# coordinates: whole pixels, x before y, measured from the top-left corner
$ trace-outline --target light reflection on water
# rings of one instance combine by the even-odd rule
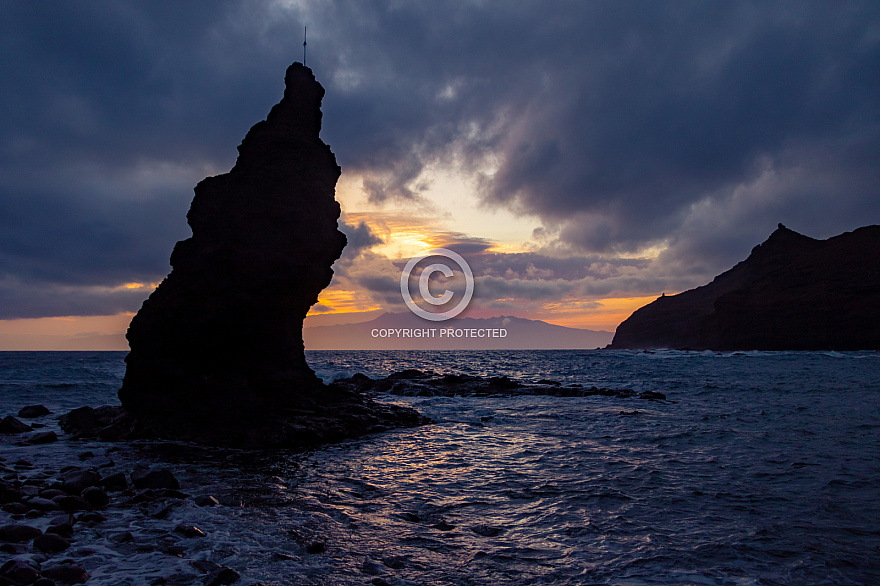
[[[131,448],[117,459],[171,462],[190,486],[243,499],[244,508],[186,509],[168,523],[190,520],[207,530],[211,541],[192,546],[189,557],[204,556],[239,570],[245,583],[366,584],[376,575],[392,584],[671,583],[734,584],[880,583],[880,493],[880,416],[876,394],[880,388],[877,354],[645,354],[585,351],[581,352],[417,353],[309,352],[309,361],[322,376],[350,375],[359,371],[376,377],[409,367],[494,376],[504,375],[661,391],[670,397],[666,404],[612,397],[428,398],[382,397],[389,401],[412,405],[435,419],[436,425],[397,431],[305,453],[242,454],[166,446]],[[78,367],[87,397],[100,394],[93,370]],[[58,391],[33,387],[23,400],[58,397]],[[318,539],[327,545],[324,554],[306,554],[305,545]],[[84,401],[67,395],[62,402]]]

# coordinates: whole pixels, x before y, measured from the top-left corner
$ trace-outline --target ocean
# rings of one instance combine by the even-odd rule
[[[16,436],[0,436],[0,465],[29,461],[19,474],[55,473],[85,451],[114,460],[113,470],[129,471],[138,464],[171,466],[185,493],[216,496],[224,506],[196,507],[190,499],[181,501],[163,518],[148,507],[109,507],[105,522],[79,530],[75,546],[63,554],[86,567],[94,585],[145,585],[162,576],[170,583],[203,583],[191,561],[211,560],[240,572],[239,584],[374,584],[413,585],[626,584],[776,585],[880,584],[880,353],[792,352],[560,351],[307,351],[310,365],[326,381],[360,372],[375,378],[406,368],[571,383],[665,393],[666,402],[614,397],[378,397],[384,401],[410,405],[436,420],[432,425],[381,434],[305,452],[240,452],[178,443],[142,441],[116,444],[65,440],[54,418],[79,405],[118,404],[125,352],[0,352],[0,417],[15,413],[25,405],[43,404],[55,413],[40,420],[63,437],[58,442],[39,446],[17,445]],[[199,526],[208,536],[185,539],[172,531],[180,522]],[[323,553],[306,553],[313,542],[325,544]],[[114,536],[131,531],[133,540],[118,543]],[[176,550],[151,546],[174,541]],[[0,512],[0,525],[10,522],[8,513]],[[0,564],[12,556],[0,552]]]

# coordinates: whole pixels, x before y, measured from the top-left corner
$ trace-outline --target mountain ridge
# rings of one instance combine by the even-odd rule
[[[306,350],[392,350],[423,349],[427,350],[486,349],[591,349],[607,345],[613,336],[613,332],[564,327],[538,320],[507,316],[484,318],[456,318],[443,322],[430,322],[407,312],[395,313],[387,312],[367,322],[305,327],[303,331]],[[442,329],[506,330],[506,336],[464,337],[439,337]],[[373,329],[423,329],[436,331],[433,336],[419,337],[396,335],[386,336],[372,335]]]
[[[876,259],[880,257],[880,226],[870,225],[823,240],[800,234],[780,224],[767,240],[753,248],[749,257],[714,278],[710,283],[676,295],[663,296],[636,311],[618,327],[609,349],[677,348],[727,350],[880,350],[880,271]]]

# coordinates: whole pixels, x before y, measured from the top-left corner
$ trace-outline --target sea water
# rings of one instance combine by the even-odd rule
[[[413,406],[436,421],[430,426],[394,431],[305,452],[243,452],[164,442],[105,443],[66,440],[43,446],[19,446],[13,436],[0,436],[0,455],[8,465],[24,457],[37,472],[79,463],[75,455],[86,450],[111,457],[124,472],[139,463],[171,466],[188,494],[214,494],[225,506],[200,508],[185,500],[164,519],[152,519],[149,508],[110,507],[104,524],[78,529],[75,546],[64,553],[90,570],[93,584],[148,584],[158,576],[201,583],[190,561],[211,560],[239,571],[242,584],[630,584],[876,584],[880,582],[880,361],[878,353],[728,353],[604,351],[344,352],[307,352],[309,363],[325,381],[360,372],[376,378],[405,368],[567,383],[664,392],[667,402],[611,397],[402,397],[379,395],[380,400]],[[14,414],[24,405],[44,404],[56,414],[40,420],[58,431],[54,416],[83,405],[116,404],[126,354],[109,352],[31,353],[0,353],[0,415]],[[196,524],[208,537],[177,540],[184,552],[175,557],[148,544],[171,538],[177,523]],[[136,541],[118,544],[110,538],[128,530]],[[323,542],[323,553],[308,554],[307,544]]]

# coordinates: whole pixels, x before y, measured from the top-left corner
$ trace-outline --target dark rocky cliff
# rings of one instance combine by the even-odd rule
[[[677,348],[727,350],[880,350],[880,226],[868,226],[824,240],[813,239],[781,226],[766,241],[755,247],[749,257],[704,286],[675,295],[661,297],[636,311],[618,327],[610,349]]]
[[[335,200],[335,185],[341,171],[330,148],[320,140],[322,87],[308,68],[296,62],[286,71],[284,96],[265,119],[250,130],[240,146],[238,161],[229,173],[200,181],[187,218],[194,235],[176,245],[170,259],[173,269],[132,320],[127,335],[131,350],[120,396],[123,407],[144,428],[160,435],[258,445],[295,444],[367,432],[371,425],[392,425],[420,420],[415,412],[403,413],[323,385],[305,361],[301,326],[308,310],[333,277],[331,266],[340,255],[347,239],[336,227],[341,208]]]

